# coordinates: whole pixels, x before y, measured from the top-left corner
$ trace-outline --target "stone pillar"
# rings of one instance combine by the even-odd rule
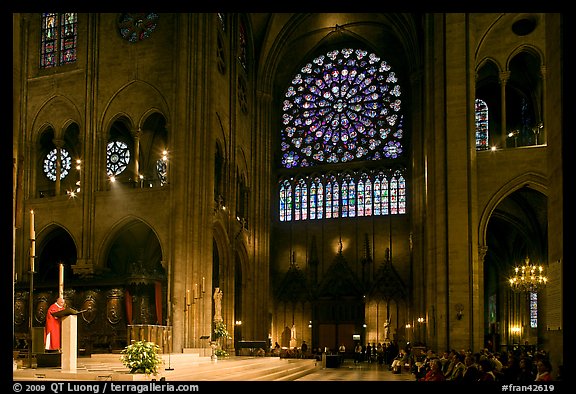
[[[547,66],[540,66],[541,75],[541,79],[542,87],[541,91],[542,103],[542,107],[540,110],[540,118],[536,125],[535,134],[535,145],[545,144],[547,140],[544,127],[545,115],[547,112],[547,99],[546,101],[547,93],[547,79],[546,75],[547,71]]]
[[[134,182],[141,187],[142,187],[142,183],[140,178],[139,167],[139,143],[141,131],[140,132],[140,129],[133,131],[134,145],[134,160],[133,164],[134,166],[133,170],[134,174]]]
[[[501,148],[506,148],[507,136],[507,128],[506,107],[506,86],[507,82],[510,77],[510,72],[501,72],[500,75],[501,97]]]
[[[64,141],[62,140],[54,139],[54,143],[56,147],[56,172],[55,177],[56,175],[55,184],[55,196],[59,196],[60,195],[61,187],[61,176],[62,168],[61,151],[63,144],[64,146]]]

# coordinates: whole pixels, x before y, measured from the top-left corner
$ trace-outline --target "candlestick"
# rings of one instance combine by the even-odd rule
[[[35,262],[34,264],[35,256],[35,240],[33,239],[31,240],[30,257],[30,261],[31,271],[34,272],[35,268]]]

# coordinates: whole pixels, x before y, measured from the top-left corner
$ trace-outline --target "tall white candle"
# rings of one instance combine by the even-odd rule
[[[30,239],[33,240],[35,239],[35,229],[34,216],[34,212],[32,209],[30,212]]]
[[[205,277],[202,277],[201,288],[201,292],[204,293],[205,291]]]
[[[60,263],[59,268],[59,296],[62,297],[63,297],[64,282],[64,264]]]
[[[186,305],[190,306],[189,305],[191,304],[190,299],[190,291],[188,288],[186,291]]]

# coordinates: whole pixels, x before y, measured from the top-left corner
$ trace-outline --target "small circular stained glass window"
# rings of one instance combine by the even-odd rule
[[[46,177],[52,181],[56,181],[57,157],[57,149],[55,148],[48,153],[44,161],[44,165],[43,167]],[[64,179],[68,174],[71,167],[71,158],[69,154],[65,149],[61,148],[60,151],[60,180]]]
[[[130,151],[126,143],[119,141],[113,141],[108,143],[107,148],[107,176],[117,175],[121,173],[125,170],[128,165],[130,161]]]
[[[118,25],[121,36],[128,41],[133,43],[141,41],[149,37],[154,30],[156,29],[159,17],[158,13],[123,13],[119,19]]]

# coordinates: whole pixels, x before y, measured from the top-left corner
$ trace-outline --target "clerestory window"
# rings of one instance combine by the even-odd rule
[[[48,68],[63,65],[75,62],[77,58],[77,42],[78,38],[77,29],[77,13],[42,13],[41,40],[41,45],[40,68]]]
[[[489,126],[488,117],[489,113],[487,104],[484,100],[476,99],[475,102],[475,110],[476,142],[476,150],[484,150],[488,149],[488,144]]]

